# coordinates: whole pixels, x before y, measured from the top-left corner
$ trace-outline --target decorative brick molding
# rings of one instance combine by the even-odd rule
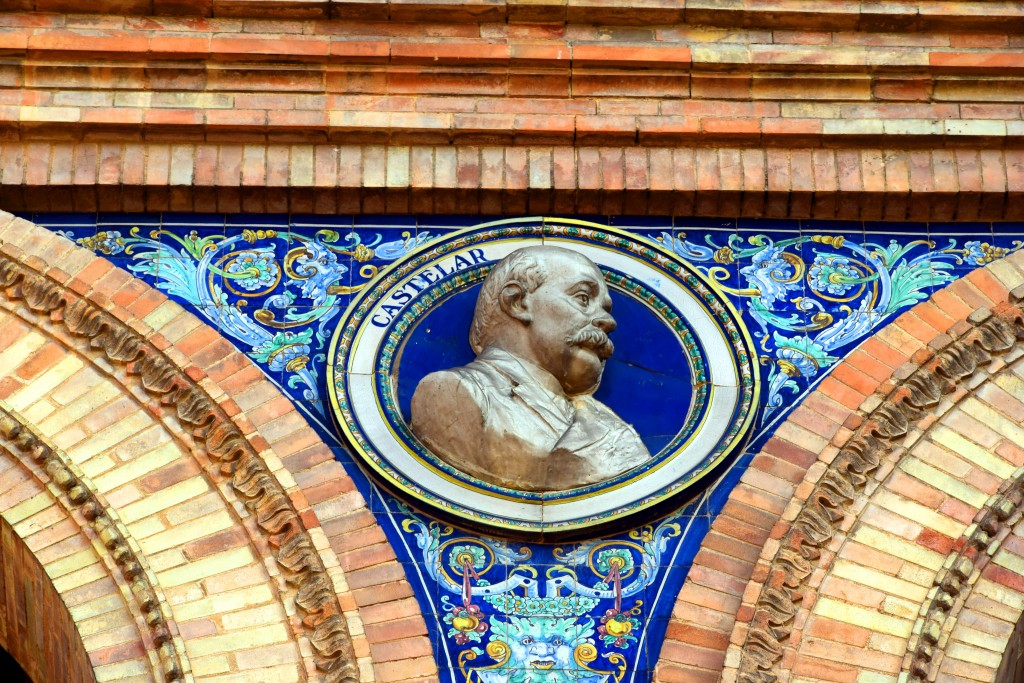
[[[0,447],[7,443],[24,457],[34,459],[40,468],[44,470],[56,486],[65,493],[70,508],[84,517],[96,536],[109,553],[130,590],[138,611],[149,628],[151,640],[159,658],[159,674],[166,683],[178,683],[186,680],[189,670],[183,642],[169,623],[172,614],[163,596],[156,589],[154,577],[146,559],[137,551],[138,545],[130,536],[117,514],[96,491],[91,482],[69,458],[33,431],[32,425],[0,399]]]
[[[999,565],[1021,566],[1021,560],[1007,562],[1006,555],[1020,558],[1024,535],[1013,529],[1021,521],[1024,498],[1024,467],[1020,467],[1001,485],[997,494],[993,495],[976,515],[966,534],[958,539],[936,576],[926,602],[919,608],[920,616],[914,625],[903,667],[910,681],[929,681],[930,674],[944,664],[944,649],[970,599],[979,577],[996,575],[995,582],[1018,594],[1019,600],[1024,598],[1024,580],[1019,576],[1010,577]],[[990,571],[989,564],[1001,552],[1003,557]],[[1013,604],[1007,599],[1007,608],[1013,608]],[[1016,553],[1006,550],[1012,545]],[[1005,632],[991,635],[1005,636]],[[993,674],[997,667],[989,667]],[[1013,532],[1017,539],[1009,538]]]
[[[929,412],[941,404],[943,412],[977,386],[976,367],[999,371],[1003,362],[986,365],[991,357],[1004,355],[1024,332],[1018,308],[1006,302],[1009,290],[1024,283],[1024,258],[1017,256],[995,262],[946,288],[890,325],[846,359],[791,416],[754,460],[709,533],[678,599],[657,675],[660,681],[718,680],[723,667],[725,680],[773,680],[783,670],[792,671],[809,613],[840,546],[870,495],[901,460],[901,434],[920,434],[919,419],[927,429]],[[814,677],[813,664],[804,663],[799,675]],[[864,550],[881,559],[885,551]],[[836,626],[840,641],[844,632],[841,623]]]
[[[436,672],[424,624],[403,573],[381,531],[340,465],[292,407],[252,364],[215,333],[163,295],[58,236],[8,215],[0,232],[0,263],[5,289],[29,319],[34,317],[62,335],[62,343],[97,349],[144,403],[162,397],[147,410],[181,422],[189,438],[211,455],[210,472],[214,482],[222,479],[254,514],[252,526],[231,531],[262,534],[267,553],[278,558],[302,617],[295,622],[309,635],[315,657],[327,680],[424,680]],[[0,397],[11,390],[13,375],[0,388]]]
[[[1021,592],[1020,573],[1006,568],[1018,568],[1024,560],[1023,535],[1019,520],[1002,544],[983,557],[984,566],[969,577],[963,593],[950,610],[952,616],[944,626],[940,642],[943,655],[940,662],[936,657],[934,669],[935,680],[944,680],[973,675],[977,680],[1010,681],[1017,662],[1013,656],[1016,647],[1014,631],[1024,613],[1024,593]]]
[[[292,574],[290,581],[296,588],[295,603],[305,613],[303,621],[318,658],[317,666],[325,675],[325,681],[358,681],[358,669],[346,622],[334,595],[333,585],[316,548],[288,497],[252,444],[207,393],[139,334],[93,304],[9,258],[0,260],[0,284],[8,298],[23,300],[34,313],[59,320],[73,334],[83,338],[88,345],[102,352],[110,362],[125,366],[147,391],[159,397],[159,404],[172,411],[182,426],[202,442],[209,456],[220,463],[223,474],[229,477],[235,491],[256,516],[259,527],[267,536],[277,562]]]
[[[995,315],[983,308],[968,317],[969,326],[936,350],[936,355],[907,376],[895,375],[896,385],[882,403],[862,416],[862,424],[831,459],[783,537],[767,571],[741,651],[738,680],[744,683],[762,683],[777,680],[785,641],[790,637],[795,616],[808,589],[807,582],[826,548],[838,532],[879,465],[891,458],[915,426],[934,414],[944,396],[968,392],[965,383],[1024,340],[1024,312],[1015,306],[1004,306]],[[1000,521],[1014,512],[1012,499],[990,501],[994,509],[978,512],[980,525],[970,534],[962,553],[950,557],[948,568],[936,578],[937,592],[924,627],[918,649],[911,665],[911,680],[923,680],[941,632],[940,616],[960,591],[960,584],[974,571],[976,553],[988,547]],[[1009,493],[1020,485],[1009,479],[1004,486]]]
[[[0,205],[12,211],[158,211],[338,213],[629,214],[909,220],[1024,220],[1024,150],[966,149],[949,150],[696,148],[435,146],[110,143],[38,143],[0,145]]]
[[[601,0],[456,3],[231,0],[104,2],[22,0],[0,25],[0,191],[0,207],[23,211],[183,211],[333,213],[580,213],[912,220],[1008,220],[1022,217],[1024,187],[1024,63],[1019,52],[1023,12],[1011,2],[807,3],[642,0],[627,6]]]
[[[10,0],[11,9],[21,11],[163,15],[193,17],[251,17],[273,19],[305,18],[414,21],[543,23],[558,22],[591,22],[600,24],[659,25],[681,22],[726,27],[752,27],[798,29],[812,27],[854,31],[922,31],[931,29],[1017,31],[1024,25],[1020,8],[1013,2],[991,1],[965,9],[961,4],[935,0],[912,0],[908,2],[856,4],[831,3],[809,5],[789,0],[770,0],[754,3],[713,0],[632,0],[628,4],[595,0],[491,0],[468,2],[442,2],[395,0],[292,0],[286,4],[273,0],[130,0]]]

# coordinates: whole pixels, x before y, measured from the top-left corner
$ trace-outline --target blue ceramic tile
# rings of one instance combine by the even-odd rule
[[[992,224],[985,222],[933,222],[928,224],[929,234],[939,233],[943,234],[967,236],[973,236],[972,239],[978,237],[992,234]]]
[[[46,213],[33,213],[29,219],[33,222],[48,228],[57,230],[77,227],[82,228],[95,227],[96,223],[96,215],[85,213],[70,213],[48,212]]]
[[[930,227],[928,223],[920,223],[902,222],[896,223],[888,221],[868,221],[863,224],[863,231],[869,234],[884,234],[893,232],[897,232],[903,235],[910,235],[923,236],[929,233]]]
[[[212,231],[218,229],[222,231],[227,224],[227,215],[216,213],[181,213],[176,212],[161,214],[161,224],[169,229],[179,228],[192,229],[206,228]],[[260,216],[258,220],[263,223],[264,218]]]
[[[736,226],[738,230],[749,232],[758,232],[799,233],[801,230],[801,221],[790,219],[751,219],[741,218],[737,220]]]
[[[312,234],[321,229],[348,230],[354,225],[354,216],[348,215],[297,214],[291,214],[290,219],[290,229],[301,234]]]
[[[224,216],[224,227],[230,231],[234,228],[268,228],[286,232],[290,224],[290,217],[286,214],[228,214]],[[165,214],[165,223],[175,219],[176,214]],[[201,213],[196,217],[202,217]]]
[[[623,216],[621,217],[608,217],[607,224],[623,229],[637,228],[638,229],[661,229],[670,230],[673,226],[673,219],[669,216]]]
[[[417,219],[415,216],[382,214],[377,215],[372,214],[353,215],[353,223],[354,227],[415,229],[417,225]]]
[[[674,220],[674,227],[678,230],[687,230],[697,228],[704,228],[724,230],[736,230],[736,220],[727,218],[713,218],[687,217],[676,217]]]
[[[842,233],[850,233],[865,232],[865,225],[862,221],[844,220],[832,220],[807,219],[799,221],[802,232],[820,232],[827,233],[831,232]]]
[[[141,213],[102,213],[97,216],[96,225],[101,228],[111,227],[156,226],[160,225],[160,216],[157,214]]]
[[[699,494],[675,512],[637,531],[680,527],[679,535],[667,535],[651,583],[641,589],[645,641],[620,649],[602,644],[603,652],[620,651],[628,656],[631,681],[649,681],[674,599],[707,532],[745,468],[786,416],[848,351],[936,289],[1024,242],[1024,224],[921,224],[675,218],[650,217],[574,217],[634,229],[645,238],[658,240],[719,283],[740,312],[760,347],[763,396],[764,407],[746,450],[717,472],[707,494]],[[32,216],[38,222],[72,232],[76,239],[93,237],[99,227],[127,235],[126,226],[142,226],[132,249],[110,254],[116,264],[129,269],[214,325],[293,399],[357,485],[401,561],[425,616],[443,680],[460,680],[456,657],[473,643],[456,643],[444,621],[443,597],[458,605],[461,598],[430,579],[427,561],[413,534],[400,526],[403,521],[435,521],[377,489],[338,441],[327,408],[325,353],[332,327],[353,295],[334,289],[328,298],[313,299],[315,288],[362,287],[378,272],[435,235],[489,220],[485,217],[213,215],[179,214],[54,214]],[[513,560],[492,569],[485,581],[498,582],[523,571],[535,571],[543,584],[547,576],[576,576],[583,585],[592,587],[602,580],[588,566],[589,550],[599,541],[606,550],[637,539],[626,530],[601,538],[556,546],[536,543],[507,543],[514,550],[528,548],[530,560]],[[266,249],[268,269],[281,271],[281,281],[266,290],[240,288],[240,280],[209,269],[197,278],[198,256],[166,234],[153,241],[148,233],[158,224],[182,237],[193,231],[225,254],[211,265],[228,269],[232,254]],[[630,372],[639,373],[620,399],[642,405],[649,394],[686,395],[686,387],[675,386],[682,371],[665,372],[664,340],[643,332],[634,340],[649,356],[630,358]],[[284,331],[309,334],[308,377],[269,362],[257,349]],[[774,280],[750,270],[761,259],[782,259],[793,271]],[[228,293],[228,307],[197,303],[197,292],[212,283]],[[300,270],[298,246],[306,252],[328,271],[320,281],[312,271]],[[279,234],[244,243],[237,239],[247,230],[273,230]],[[600,621],[610,602],[604,598],[584,617]],[[489,544],[497,541],[455,529],[446,538],[468,538]],[[507,617],[488,603],[481,613],[492,624]],[[655,424],[641,427],[650,438],[672,432],[671,428]],[[614,315],[629,319],[628,304],[618,301]],[[306,323],[284,329],[286,311],[292,313],[289,323],[307,319]],[[274,314],[259,321],[254,313],[262,308]],[[327,230],[338,234],[335,241],[316,233]],[[240,313],[253,327],[238,326]],[[829,273],[810,272],[816,262]],[[764,251],[781,244],[778,255]],[[275,343],[280,347],[291,338],[279,337]],[[96,240],[84,242],[103,252]],[[294,297],[278,298],[287,290]]]

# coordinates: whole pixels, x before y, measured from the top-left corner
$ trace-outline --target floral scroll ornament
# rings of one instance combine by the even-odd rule
[[[463,683],[615,683],[622,681],[638,653],[638,637],[645,626],[642,619],[643,601],[634,599],[634,607],[623,610],[623,599],[640,594],[657,579],[670,539],[679,537],[682,528],[671,518],[629,533],[628,539],[589,541],[569,549],[554,547],[554,562],[541,577],[535,564],[538,560],[528,548],[515,549],[500,540],[457,536],[452,527],[422,520],[406,508],[403,529],[414,537],[422,556],[422,563],[444,594],[440,601],[448,637],[457,651],[457,663]],[[448,595],[458,595],[458,605]]]
[[[850,346],[864,339],[903,308],[923,300],[935,289],[957,279],[952,270],[961,263],[979,267],[1022,247],[1017,241],[1009,249],[978,240],[967,241],[959,250],[954,239],[943,249],[936,250],[934,241],[916,240],[901,244],[894,240],[884,244],[867,241],[859,244],[840,236],[807,234],[776,240],[764,235],[730,235],[723,246],[707,235],[703,244],[687,241],[685,233],[662,233],[659,240],[679,255],[702,266],[704,273],[718,281],[721,289],[745,302],[745,311],[760,332],[761,362],[769,367],[765,418],[785,405],[783,393],[798,394],[843,356]],[[742,287],[729,286],[737,264]]]
[[[148,278],[156,287],[192,305],[194,310],[236,343],[271,376],[283,376],[289,388],[297,390],[313,406],[320,406],[317,367],[325,357],[323,349],[331,332],[328,326],[352,293],[360,290],[379,270],[370,260],[394,261],[431,238],[428,233],[403,233],[400,240],[384,242],[379,234],[367,245],[355,231],[343,237],[335,230],[319,230],[311,236],[285,231],[244,228],[238,236],[200,235],[194,230],[184,234],[158,229],[144,236],[137,226],[126,233],[108,230],[75,240],[73,232],[60,233],[84,247],[107,256],[129,255],[133,261],[127,266],[134,274]],[[357,274],[362,281],[347,285],[351,263],[363,263]]]

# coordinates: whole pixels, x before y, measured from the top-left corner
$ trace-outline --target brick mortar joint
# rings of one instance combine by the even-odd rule
[[[7,299],[23,301],[34,314],[52,318],[93,348],[101,349],[109,361],[125,367],[128,376],[136,377],[146,392],[159,397],[161,407],[172,413],[184,429],[189,430],[213,460],[221,463],[220,471],[247,508],[255,514],[258,528],[267,538],[277,564],[284,570],[288,584],[294,591],[294,599],[302,614],[303,632],[312,645],[317,668],[324,683],[357,683],[359,671],[346,618],[327,572],[313,542],[286,493],[243,434],[203,390],[162,353],[118,319],[29,266],[0,253],[0,290]]]
[[[175,635],[177,630],[170,607],[159,590],[153,574],[144,556],[137,551],[138,546],[114,511],[97,491],[94,485],[68,457],[39,434],[28,421],[4,401],[0,399],[0,437],[23,454],[33,459],[66,496],[69,509],[80,512],[109,554],[115,566],[119,569],[146,624],[153,642],[156,646],[160,665],[159,674],[166,683],[182,682],[191,679],[191,667],[182,643]]]
[[[979,371],[986,372],[990,363],[1024,339],[1024,311],[1021,303],[1011,296],[1011,300],[997,306],[995,311],[980,309],[972,314],[968,326],[939,352],[930,354],[895,387],[883,383],[881,400],[871,411],[857,410],[863,421],[846,442],[821,476],[780,541],[780,545],[766,569],[747,632],[744,637],[736,672],[739,683],[769,683],[778,679],[785,644],[791,633],[803,594],[826,547],[836,534],[858,494],[864,490],[872,474],[897,447],[896,441],[907,436],[913,425],[938,409],[942,398],[955,392]],[[924,643],[933,650],[910,653],[906,660],[904,669],[912,674],[914,662],[932,659],[934,644]],[[1024,484],[1020,484],[1020,496],[1024,501]]]

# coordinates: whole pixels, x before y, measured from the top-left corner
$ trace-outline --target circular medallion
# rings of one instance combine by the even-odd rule
[[[439,514],[491,532],[553,536],[579,535],[669,502],[707,475],[741,446],[758,406],[756,350],[738,314],[716,287],[695,268],[655,243],[613,228],[570,219],[516,219],[484,224],[438,237],[383,271],[356,296],[338,325],[329,353],[328,382],[335,418],[349,446],[391,491]]]

